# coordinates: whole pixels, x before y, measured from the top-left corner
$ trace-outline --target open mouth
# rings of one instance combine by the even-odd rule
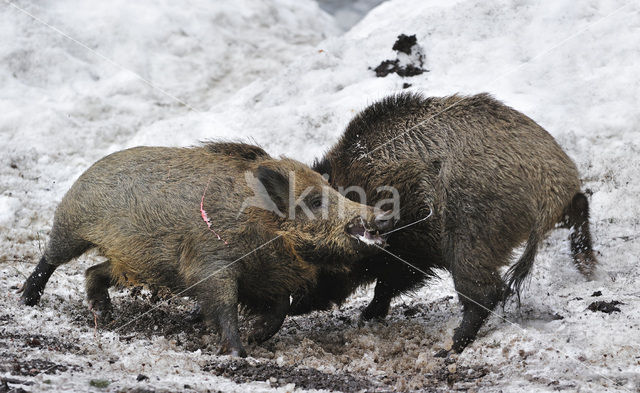
[[[381,234],[380,236],[379,230],[369,228],[361,217],[357,217],[348,224],[346,228],[346,231],[349,236],[354,238],[368,245],[379,245],[381,246],[387,244],[385,239]]]

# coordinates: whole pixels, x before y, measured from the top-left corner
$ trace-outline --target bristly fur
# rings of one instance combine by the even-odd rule
[[[261,147],[244,143],[226,142],[220,142],[208,141],[203,144],[206,149],[212,153],[226,155],[240,158],[245,160],[252,161],[261,158],[265,158],[269,157],[268,153],[263,149]]]
[[[278,331],[288,311],[290,294],[314,287],[319,271],[349,271],[349,264],[376,251],[373,247],[366,247],[346,233],[345,227],[356,218],[375,228],[375,210],[347,200],[334,189],[327,193],[325,180],[305,165],[290,159],[272,159],[262,148],[242,143],[220,142],[189,148],[139,147],[114,153],[98,161],[80,176],[58,206],[45,255],[25,284],[23,302],[31,306],[37,303],[50,276],[57,267],[95,247],[109,260],[86,270],[87,295],[91,310],[104,316],[110,312],[109,287],[116,284],[142,284],[167,288],[174,292],[195,297],[201,305],[206,321],[221,331],[221,353],[246,355],[239,339],[237,309],[240,304],[258,314],[260,320],[249,339],[261,343]],[[250,198],[279,201],[282,211],[289,211],[289,175],[293,171],[297,183],[293,192],[296,199],[309,188],[309,198],[326,197],[327,215],[309,221],[302,213],[287,219],[259,206],[243,204]],[[262,182],[268,194],[260,193],[247,180],[247,172]]]
[[[322,175],[331,175],[332,168],[331,167],[330,161],[325,158],[319,159],[315,158],[314,161],[312,165],[312,169],[318,173]]]
[[[414,93],[402,93],[387,97],[371,105],[354,117],[337,143],[313,165],[316,171],[329,173],[333,187],[362,186],[367,193],[367,205],[389,196],[375,193],[378,186],[394,186],[400,193],[401,219],[397,227],[421,220],[433,206],[433,217],[390,235],[388,250],[426,273],[425,275],[384,253],[358,263],[349,274],[324,274],[319,276],[317,287],[310,295],[295,299],[294,312],[301,313],[342,303],[358,286],[376,281],[375,297],[362,313],[363,319],[382,318],[387,314],[391,300],[398,295],[416,288],[432,275],[432,269],[446,269],[451,273],[464,310],[463,322],[455,331],[453,350],[458,352],[471,342],[485,319],[497,303],[511,294],[519,294],[534,262],[536,251],[546,232],[566,216],[564,225],[572,228],[572,251],[577,268],[588,277],[595,264],[588,225],[588,202],[581,192],[576,166],[551,136],[531,119],[485,94],[471,96],[427,97]],[[523,254],[507,273],[505,284],[497,269],[510,263],[513,249],[527,240],[527,245]]]

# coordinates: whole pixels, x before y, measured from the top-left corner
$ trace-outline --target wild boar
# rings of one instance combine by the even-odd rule
[[[359,286],[376,281],[374,298],[361,314],[362,319],[384,318],[394,297],[416,288],[433,274],[433,269],[445,269],[450,272],[463,307],[463,320],[454,333],[452,350],[459,353],[473,340],[484,321],[498,302],[513,293],[518,293],[533,264],[537,249],[548,231],[558,225],[569,229],[573,261],[580,272],[589,278],[596,264],[591,242],[588,200],[581,191],[577,168],[550,134],[528,117],[485,94],[431,98],[406,93],[389,97],[368,107],[352,120],[340,140],[313,166],[318,173],[328,174],[332,186],[362,186],[366,192],[367,204],[374,204],[386,195],[375,190],[383,185],[395,187],[400,195],[400,219],[396,228],[409,227],[389,234],[387,250],[394,255],[382,253],[360,261],[347,273],[321,273],[316,288],[305,296],[296,296],[292,304],[291,314],[299,314],[341,303]],[[509,264],[513,250],[525,241],[526,246],[520,258],[507,272],[506,285],[497,269]],[[442,350],[438,355],[445,356],[450,352]]]
[[[115,284],[149,284],[193,297],[199,302],[207,322],[219,330],[221,338],[220,353],[245,356],[238,329],[238,305],[242,304],[259,316],[259,322],[250,336],[250,341],[263,342],[278,331],[289,309],[290,295],[313,285],[319,271],[344,271],[355,260],[378,250],[370,244],[381,245],[384,239],[376,233],[390,225],[372,208],[350,201],[331,188],[322,176],[299,162],[289,159],[274,159],[259,147],[237,143],[209,143],[202,146],[190,148],[138,147],[114,153],[99,160],[78,178],[57,207],[47,247],[41,260],[24,285],[21,300],[26,305],[37,305],[49,277],[57,267],[93,248],[109,260],[86,270],[86,292],[90,308],[98,313],[106,314],[112,308],[107,288]]]

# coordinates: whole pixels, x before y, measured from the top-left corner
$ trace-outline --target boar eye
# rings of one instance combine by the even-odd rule
[[[323,205],[323,201],[321,197],[317,197],[317,198],[312,199],[309,204],[309,206],[313,209],[320,209]]]

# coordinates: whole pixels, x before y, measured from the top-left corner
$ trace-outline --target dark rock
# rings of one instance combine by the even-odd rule
[[[399,61],[397,59],[395,60],[386,60],[380,63],[374,70],[376,74],[377,77],[384,77],[391,73],[396,73],[398,69],[398,65]]]
[[[405,53],[410,55],[412,51],[413,46],[417,44],[417,39],[415,35],[408,36],[404,34],[398,35],[398,37],[392,48],[395,51]]]
[[[420,47],[417,43],[417,39],[415,35],[408,36],[402,33],[397,39],[392,48],[395,52],[407,54],[411,63],[402,65],[399,58],[392,60],[383,60],[378,66],[374,68],[377,77],[385,77],[391,73],[395,73],[402,77],[409,77],[421,74],[429,70],[422,68],[424,64],[424,56]],[[407,86],[402,88],[408,88],[410,84]]]
[[[620,304],[625,304],[618,301],[612,301],[608,302],[604,301],[596,301],[591,303],[588,307],[588,309],[594,312],[598,311],[606,313],[621,312],[620,308],[615,307]]]

